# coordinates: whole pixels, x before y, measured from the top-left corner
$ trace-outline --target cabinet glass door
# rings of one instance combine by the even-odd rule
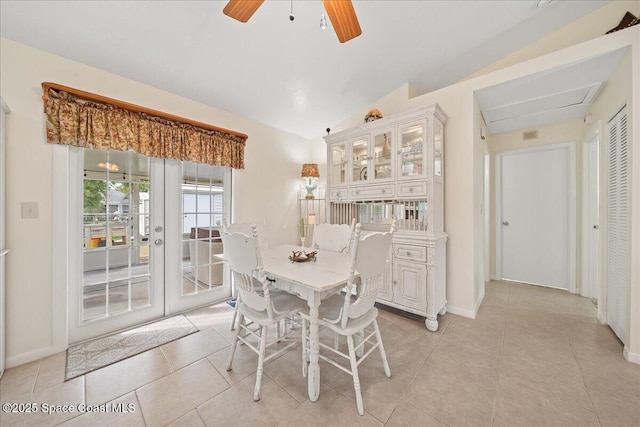
[[[368,161],[370,157],[369,152],[369,141],[368,137],[362,137],[353,140],[351,145],[352,149],[352,168],[351,183],[362,183],[366,182],[369,174],[368,167]]]
[[[346,151],[346,143],[340,143],[332,145],[330,153],[330,181],[331,185],[339,185],[346,184],[346,174],[348,159]]]
[[[424,140],[425,135],[423,122],[410,124],[399,127],[399,134],[400,138],[399,145],[399,177],[407,179],[420,177],[424,175],[426,171]]]
[[[390,178],[393,178],[394,174],[393,170],[392,153],[393,153],[392,146],[392,133],[390,130],[378,134],[374,134],[373,139],[374,143],[373,148],[373,162],[375,174],[372,178],[375,180],[382,180]]]
[[[434,124],[434,173],[435,177],[441,179],[443,171],[443,125],[436,121]]]

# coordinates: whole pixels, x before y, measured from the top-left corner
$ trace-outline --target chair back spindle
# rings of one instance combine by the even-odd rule
[[[357,224],[355,228],[353,251],[352,255],[350,277],[342,313],[341,326],[346,329],[349,319],[357,319],[373,308],[377,296],[377,292],[384,278],[385,271],[389,260],[389,254],[392,243],[392,235],[395,230],[395,220],[391,225],[389,232],[371,234],[360,239],[361,229],[361,224]],[[357,289],[357,298],[352,302],[352,290],[355,285]],[[355,276],[356,271],[360,274],[359,281],[356,281]]]

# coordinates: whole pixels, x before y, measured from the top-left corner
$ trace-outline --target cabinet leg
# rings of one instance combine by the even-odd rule
[[[425,320],[425,324],[427,329],[432,332],[434,332],[438,330],[438,323],[437,316],[433,316],[435,317],[429,317]]]
[[[446,314],[447,310],[446,306],[444,306],[438,313],[439,315],[443,315]]]

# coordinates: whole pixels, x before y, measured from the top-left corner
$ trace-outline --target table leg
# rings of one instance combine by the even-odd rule
[[[319,327],[317,322],[319,313],[318,308],[320,303],[320,299],[319,295],[313,293],[309,296],[308,303],[310,309],[309,350],[308,389],[309,399],[313,402],[317,401],[319,395],[320,387],[319,348]]]

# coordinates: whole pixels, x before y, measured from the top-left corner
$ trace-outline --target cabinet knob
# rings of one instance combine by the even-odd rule
[[[394,285],[397,285],[398,282],[395,280],[393,282]]]
[[[359,190],[358,190],[354,193],[358,195],[360,192]]]
[[[411,252],[410,251],[406,251],[406,255],[409,256],[411,256]]]
[[[386,191],[386,189],[382,189],[381,192],[383,195]]]
[[[413,192],[414,191],[413,187],[409,187],[409,192]]]

